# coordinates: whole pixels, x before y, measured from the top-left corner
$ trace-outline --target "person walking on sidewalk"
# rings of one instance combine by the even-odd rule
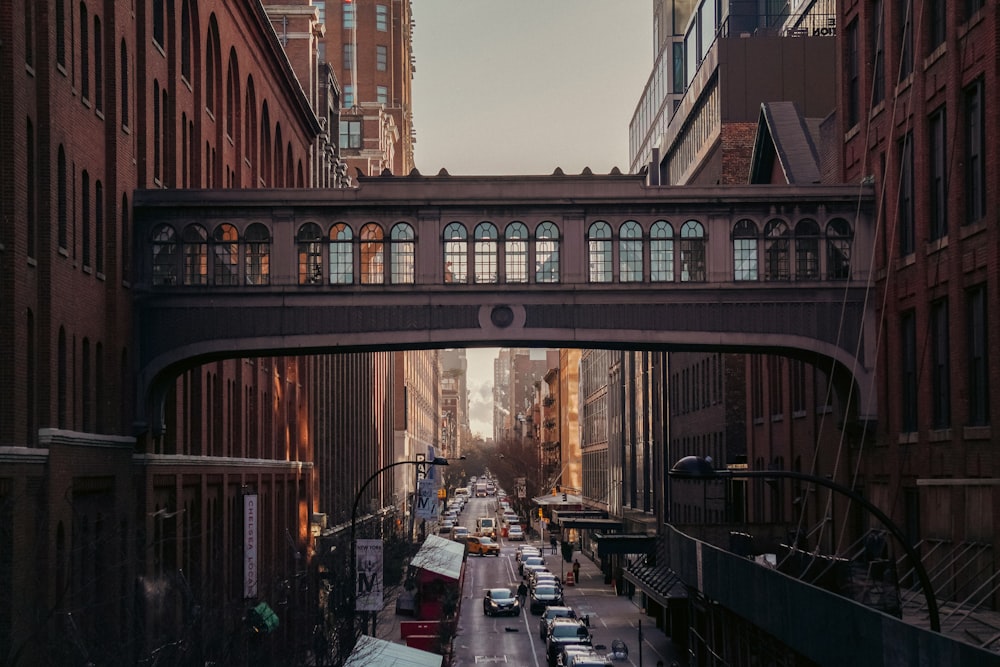
[[[555,535],[553,533],[550,537],[551,554],[555,554],[557,546],[558,541]]]
[[[581,567],[578,559],[574,559],[572,567],[574,577],[574,581],[578,583],[580,575],[580,569]]]

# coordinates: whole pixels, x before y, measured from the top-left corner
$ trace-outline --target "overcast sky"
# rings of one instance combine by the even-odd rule
[[[613,167],[628,171],[628,126],[653,64],[651,0],[413,0],[415,71],[413,86],[414,123],[416,130],[415,163],[422,175],[434,175],[443,167],[452,175],[551,174],[557,166],[570,175],[589,167],[597,174],[610,172]],[[470,418],[472,432],[492,436],[492,375],[497,349],[468,350]]]

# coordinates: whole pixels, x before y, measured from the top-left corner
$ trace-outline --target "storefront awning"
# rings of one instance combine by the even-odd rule
[[[344,667],[441,667],[443,659],[440,655],[379,639],[364,634],[359,639],[353,651],[344,664]]]
[[[619,531],[623,529],[623,522],[618,519],[590,517],[578,517],[568,516],[566,517],[560,516],[556,522],[557,525],[563,528],[584,530]]]
[[[592,536],[597,543],[597,552],[600,559],[613,555],[646,554],[652,553],[656,547],[656,537],[644,533],[636,534],[618,534],[597,533]]]

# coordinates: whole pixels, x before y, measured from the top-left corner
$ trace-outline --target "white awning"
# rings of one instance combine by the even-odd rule
[[[375,638],[364,634],[359,639],[353,651],[344,664],[344,667],[442,667],[443,656],[387,641]]]
[[[539,496],[532,499],[535,504],[541,506],[564,505],[578,505],[582,504],[583,500],[581,495],[573,494],[565,494],[565,501],[563,493],[556,493],[558,494]]]

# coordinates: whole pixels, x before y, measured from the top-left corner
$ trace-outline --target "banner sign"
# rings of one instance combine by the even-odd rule
[[[383,543],[381,539],[357,539],[356,544],[356,586],[355,595],[357,611],[381,611],[384,605],[383,598]]]
[[[422,479],[418,481],[418,491],[416,497],[416,504],[415,513],[418,518],[426,520],[433,520],[437,518],[439,513],[439,505],[437,492],[438,486],[438,481],[431,479]]]
[[[257,598],[258,570],[258,496],[254,494],[243,495],[244,516],[244,598]]]

